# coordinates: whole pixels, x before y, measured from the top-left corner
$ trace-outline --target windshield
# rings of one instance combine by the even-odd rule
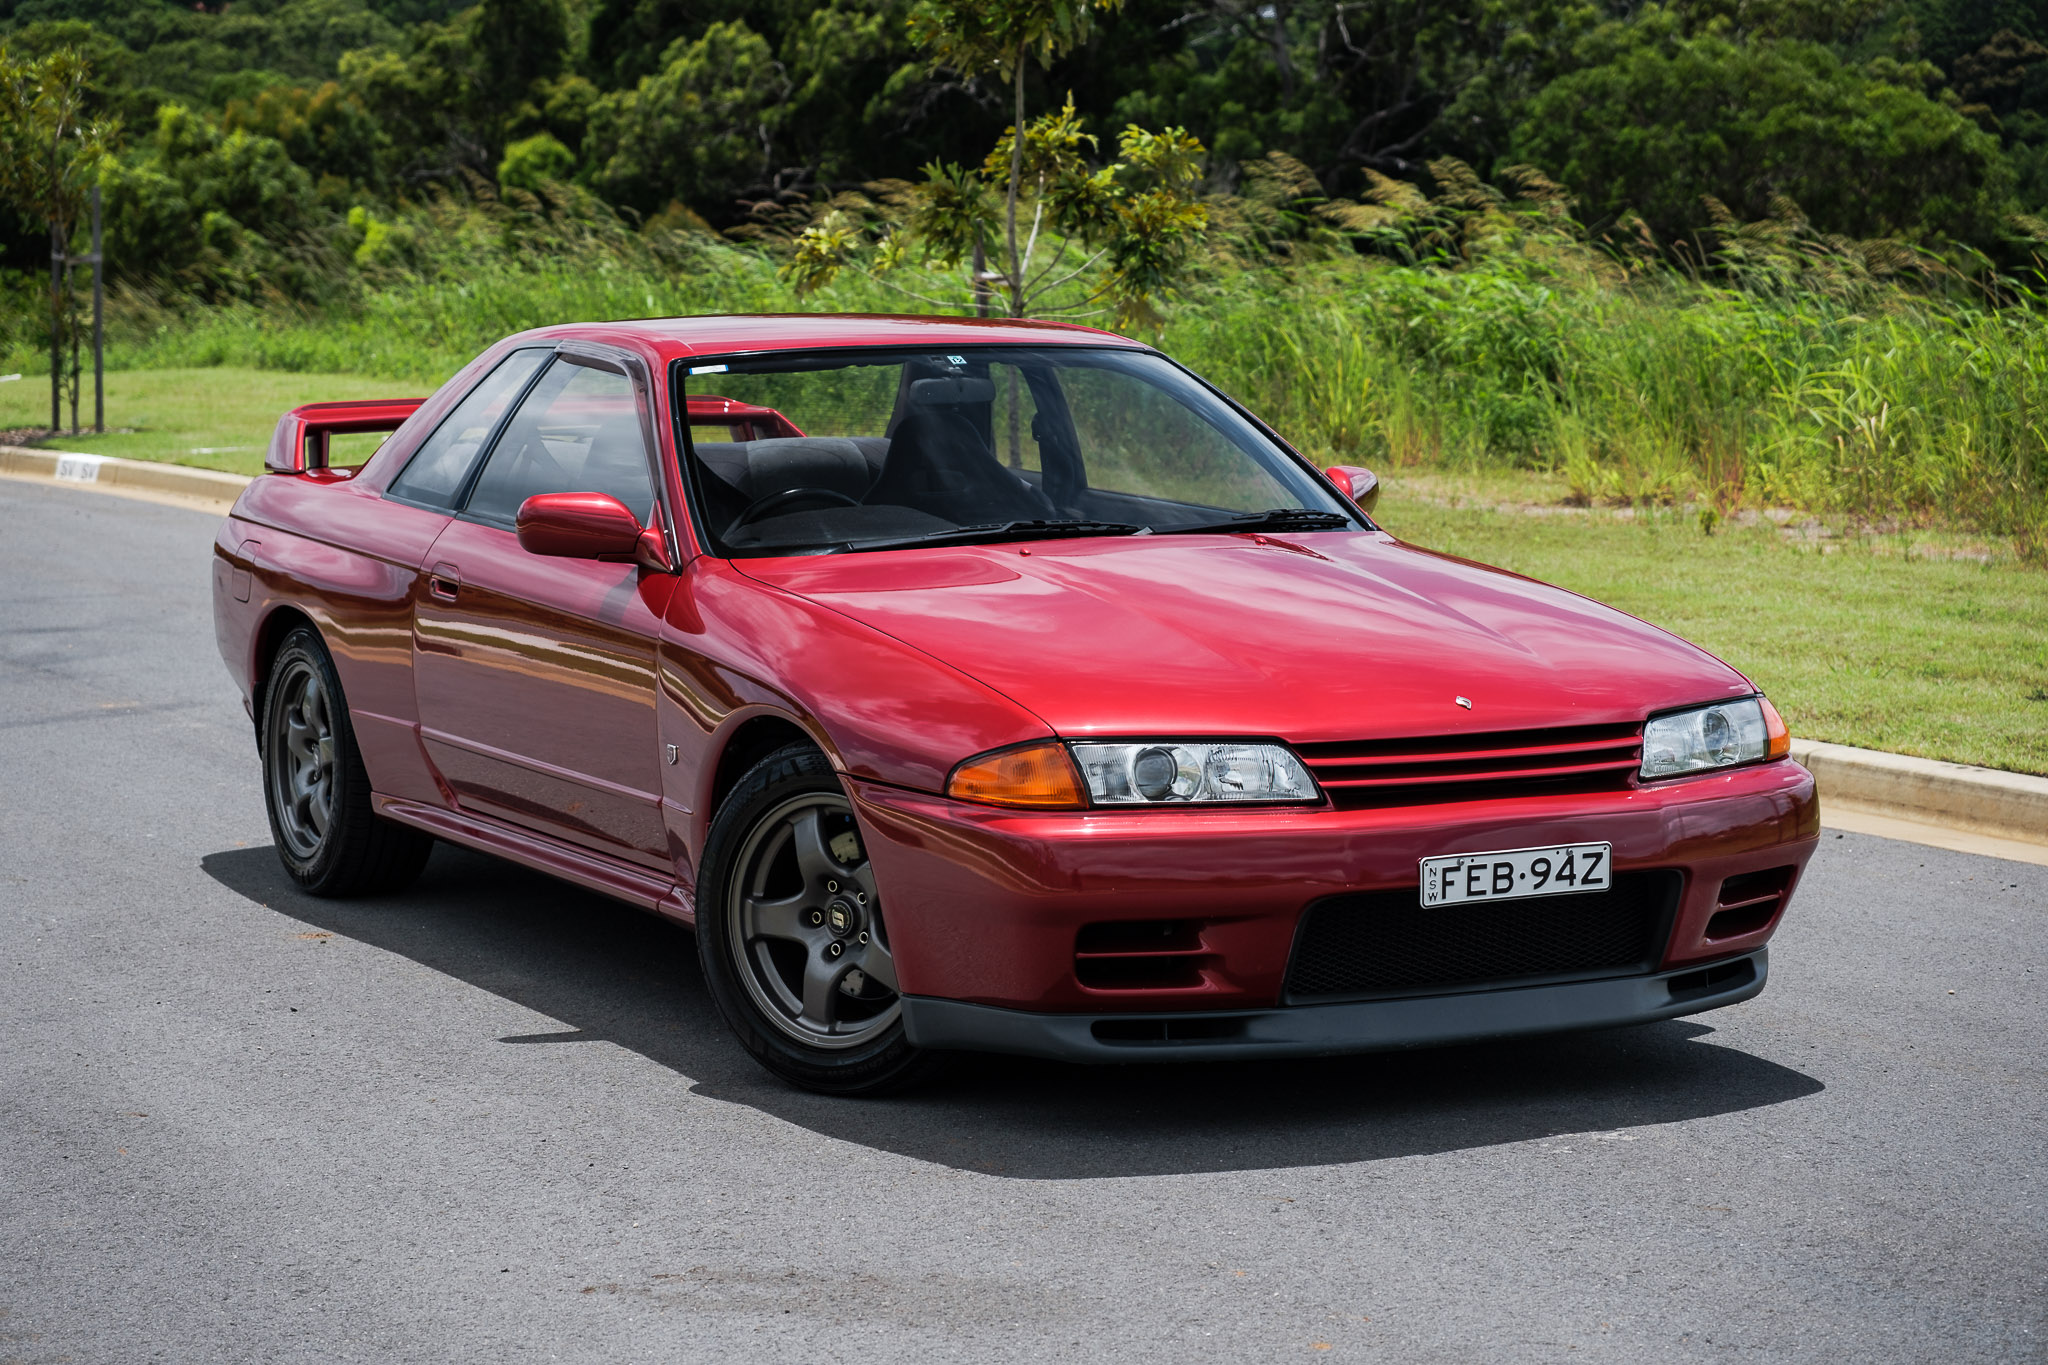
[[[1299,530],[1355,529],[1361,524],[1346,506],[1224,401],[1159,356],[1134,351],[1065,347],[780,354],[689,366],[681,379],[691,487],[716,552],[737,556],[785,555],[1086,534],[1155,534],[1271,525]]]

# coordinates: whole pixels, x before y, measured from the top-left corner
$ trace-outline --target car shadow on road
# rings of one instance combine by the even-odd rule
[[[420,880],[399,896],[351,901],[319,900],[297,890],[268,846],[219,852],[201,859],[204,870],[223,886],[278,913],[396,954],[563,1022],[563,1030],[500,1039],[517,1046],[609,1041],[692,1079],[696,1094],[746,1106],[826,1136],[960,1169],[1028,1179],[1098,1178],[1366,1162],[1572,1134],[1603,1133],[1751,1109],[1811,1096],[1825,1087],[1811,1076],[1711,1041],[1712,1027],[1684,1020],[1602,1032],[1315,1061],[1081,1067],[1002,1057],[964,1057],[947,1079],[915,1093],[878,1100],[831,1099],[797,1091],[761,1071],[730,1037],[703,988],[688,930],[494,858],[441,845]]]

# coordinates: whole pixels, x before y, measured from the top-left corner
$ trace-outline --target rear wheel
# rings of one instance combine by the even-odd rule
[[[700,960],[714,999],[743,1046],[768,1069],[798,1085],[825,1093],[866,1094],[898,1089],[924,1077],[936,1063],[907,1040],[883,905],[849,800],[824,755],[808,745],[791,745],[768,756],[746,774],[714,817],[698,890],[697,939]]]
[[[260,731],[266,805],[279,857],[294,880],[312,895],[339,897],[397,890],[412,881],[424,865],[434,842],[427,834],[378,818],[372,810],[370,784],[359,754],[336,670],[316,631],[301,626],[286,637],[270,667]]]

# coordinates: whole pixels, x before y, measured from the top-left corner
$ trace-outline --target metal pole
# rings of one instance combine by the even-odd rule
[[[93,285],[93,332],[95,367],[95,432],[104,432],[103,361],[103,287],[101,187],[96,183],[91,190],[91,226]]]

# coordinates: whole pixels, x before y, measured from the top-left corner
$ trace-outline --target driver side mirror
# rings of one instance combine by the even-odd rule
[[[531,495],[520,504],[515,523],[519,542],[526,551],[536,555],[603,560],[629,560],[659,571],[671,570],[659,528],[643,528],[638,517],[615,497],[599,492],[558,492]]]
[[[1366,467],[1340,465],[1327,468],[1324,472],[1340,491],[1369,516],[1374,512],[1380,493],[1380,485],[1376,474]]]

